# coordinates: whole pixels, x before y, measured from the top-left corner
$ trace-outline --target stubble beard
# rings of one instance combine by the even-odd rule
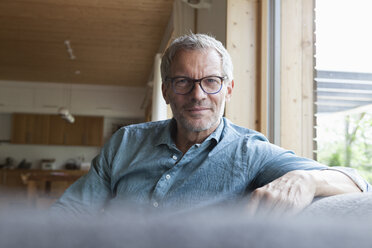
[[[190,132],[200,132],[205,131],[211,128],[217,124],[223,115],[223,112],[225,103],[223,102],[221,107],[219,111],[219,113],[214,112],[212,116],[210,116],[208,121],[204,122],[204,120],[198,121],[193,121],[188,118],[187,118],[185,114],[182,114],[182,112],[185,112],[184,107],[181,112],[176,111],[177,107],[172,104],[170,104],[174,117],[179,125],[180,125],[186,130]],[[194,104],[194,106],[203,106],[200,104]],[[214,108],[211,108],[211,111],[218,111]]]

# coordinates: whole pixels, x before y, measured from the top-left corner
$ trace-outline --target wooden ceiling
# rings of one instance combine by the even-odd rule
[[[151,72],[155,54],[158,50],[171,14],[173,0],[0,0],[0,80],[13,80],[47,82],[114,85],[127,86],[145,86]],[[75,59],[71,60],[64,41],[69,40]]]

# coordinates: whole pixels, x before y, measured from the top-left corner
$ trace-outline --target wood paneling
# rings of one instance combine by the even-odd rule
[[[13,114],[12,133],[11,142],[15,144],[41,144],[60,145],[83,146],[101,146],[103,141],[103,117],[91,116],[75,116],[75,123],[69,123],[57,115],[25,114]]]
[[[75,116],[75,122],[73,123],[69,123],[65,122],[66,127],[65,136],[65,144],[68,145],[81,145],[85,143],[83,143],[84,129],[84,117],[80,116]]]
[[[294,150],[298,155],[313,158],[313,129],[314,125],[313,116],[314,42],[313,36],[314,24],[314,0],[299,1],[295,0],[281,0],[281,15],[280,80],[281,84],[280,125],[280,145],[287,149]],[[268,74],[267,45],[267,20],[268,16],[267,9],[269,1],[265,0],[228,0],[227,15],[227,48],[231,55],[234,65],[235,86],[232,99],[226,106],[226,116],[236,123],[266,133],[267,129],[266,122],[267,113],[266,109],[268,104],[266,83]]]
[[[51,115],[50,118],[50,123],[49,142],[52,144],[60,145],[64,145],[65,141],[66,123],[66,121],[62,120],[60,116],[58,115]]]
[[[227,49],[231,55],[234,66],[234,78],[235,86],[231,100],[226,105],[226,116],[236,124],[249,128],[259,130],[258,98],[258,74],[259,70],[258,61],[259,48],[258,41],[258,0],[227,0],[227,38],[226,42]]]
[[[313,158],[313,129],[314,125],[313,118],[313,99],[314,65],[314,41],[313,37],[314,19],[314,0],[308,0],[300,1],[292,0],[283,0],[281,11],[282,22],[281,45],[281,144],[284,148],[294,150],[298,155]]]
[[[258,99],[259,97],[257,104],[260,105],[256,107],[259,114],[258,130],[266,136],[268,136],[268,117],[267,119],[268,111],[268,86],[268,72],[269,68],[268,51],[268,10],[269,0],[260,0],[259,3],[259,7],[258,14],[259,12],[258,27],[259,35],[260,43],[259,41],[260,52],[258,60],[259,72],[258,77],[259,75],[258,86],[259,84]]]
[[[12,139],[12,143],[19,144],[48,144],[49,138],[49,115],[32,114],[34,115],[26,114],[14,114],[13,117]]]
[[[87,117],[86,116],[84,125],[85,127],[83,135],[83,144],[85,144],[96,145],[101,146],[103,141],[103,132],[97,132],[97,130],[103,130],[103,117]]]
[[[65,122],[65,128],[64,145],[74,145],[95,146],[101,146],[103,138],[103,117],[78,116],[75,116],[75,123],[69,123]]]
[[[0,79],[15,80],[56,82],[137,86],[145,86],[152,68],[153,59],[158,50],[172,11],[173,0],[109,0],[103,1],[73,0],[31,0],[27,1],[5,0],[0,2]],[[76,59],[70,61],[64,41],[69,39]],[[78,70],[81,74],[75,74]]]

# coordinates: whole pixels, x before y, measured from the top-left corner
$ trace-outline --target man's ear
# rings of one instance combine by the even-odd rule
[[[167,87],[165,83],[162,83],[162,94],[164,99],[167,105],[168,103],[169,105],[169,99],[167,93]]]
[[[227,90],[225,98],[227,102],[228,101],[231,99],[232,93],[234,86],[234,80],[233,80],[227,84]]]

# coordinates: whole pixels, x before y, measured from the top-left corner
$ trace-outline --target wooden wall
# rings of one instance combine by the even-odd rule
[[[280,142],[279,146],[295,151],[297,155],[313,158],[313,94],[314,40],[313,36],[314,22],[314,0],[282,0],[281,2],[280,79],[281,88],[280,97]],[[226,105],[226,116],[239,125],[260,131],[266,135],[268,127],[267,120],[267,105],[270,100],[267,96],[267,72],[268,68],[267,49],[267,24],[269,0],[227,0],[227,48],[231,55],[234,65],[235,88],[231,102]]]
[[[282,0],[281,19],[281,103],[281,146],[287,149],[293,150],[299,155],[311,158],[313,157],[313,135],[314,130],[313,111],[314,57],[314,10],[314,0],[304,0],[300,1],[294,0]]]
[[[259,87],[260,83],[258,79],[259,75],[259,66],[258,61],[260,48],[258,36],[258,8],[259,0],[227,0],[227,29],[226,46],[233,60],[234,68],[235,87],[231,101],[226,104],[226,116],[236,124],[249,128],[259,130]]]

